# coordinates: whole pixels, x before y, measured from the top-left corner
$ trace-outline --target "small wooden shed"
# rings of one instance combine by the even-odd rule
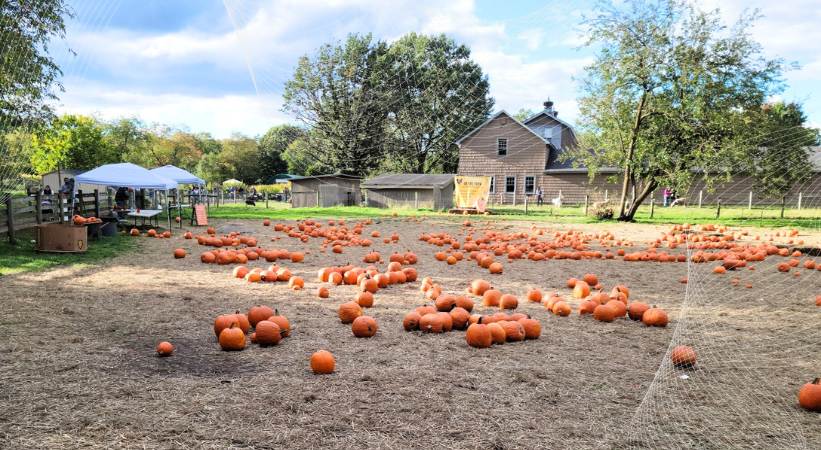
[[[360,187],[361,177],[344,174],[328,174],[324,175],[304,176],[296,176],[290,179],[291,185],[291,207],[312,207],[353,206],[361,204],[361,194]]]
[[[449,209],[453,207],[454,174],[386,174],[364,181],[362,187],[366,192],[367,205],[384,208],[401,207],[430,209],[437,210]]]

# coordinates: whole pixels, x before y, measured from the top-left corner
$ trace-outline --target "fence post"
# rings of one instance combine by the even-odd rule
[[[418,191],[414,191],[414,201],[415,209],[419,210],[418,197]]]
[[[782,196],[781,207],[780,216],[783,220],[784,216],[786,200],[786,196]]]
[[[269,194],[266,193],[265,196],[265,206],[267,210],[269,206]]]
[[[35,207],[36,223],[41,225],[42,221],[42,197],[40,192],[38,191],[39,192],[35,194]]]
[[[83,215],[85,212],[85,204],[83,196],[83,191],[81,190],[77,190],[76,196],[79,207],[79,212],[75,211],[75,214],[78,214]]]
[[[650,217],[651,219],[655,216],[654,215],[655,197],[651,197],[650,202],[651,209],[650,212]]]
[[[750,209],[751,211],[752,207],[753,193],[754,192],[750,191],[748,197],[748,209]]]
[[[698,208],[701,208],[702,206],[703,190],[699,190],[698,203]]]
[[[528,215],[528,197],[529,196],[525,195],[524,202],[524,214],[527,215]]]
[[[584,209],[584,215],[587,216],[588,212],[589,198],[589,194],[585,194]]]
[[[605,189],[604,194],[604,202],[607,203],[608,201],[608,191],[609,190]]]
[[[56,211],[58,215],[58,219],[61,224],[64,222],[63,211],[63,194],[59,191],[56,197],[56,205],[52,208],[56,207],[57,209]]]
[[[8,231],[7,231],[9,243],[13,245],[16,244],[14,225],[13,200],[11,194],[9,193],[6,200],[6,207],[7,223]]]
[[[99,191],[98,189],[94,189],[94,199],[95,213],[95,217],[99,217],[100,215],[100,200]]]
[[[319,207],[320,205],[320,192],[318,189],[316,192],[316,207]]]
[[[721,200],[719,197],[717,200],[717,204],[716,219],[719,219],[721,210]]]
[[[797,209],[800,210],[801,210],[802,204],[802,192],[799,192],[798,195],[798,200]]]

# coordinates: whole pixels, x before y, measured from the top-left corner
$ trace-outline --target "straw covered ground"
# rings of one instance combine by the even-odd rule
[[[141,239],[138,249],[90,267],[53,269],[1,277],[0,326],[0,440],[5,448],[497,448],[563,448],[776,447],[821,448],[821,416],[798,409],[795,398],[800,385],[821,374],[819,356],[821,308],[814,306],[815,295],[821,292],[821,271],[804,270],[799,277],[774,270],[780,256],[756,264],[756,269],[712,275],[714,265],[606,260],[503,261],[504,274],[492,276],[468,259],[451,266],[433,259],[438,248],[417,239],[422,232],[447,232],[462,239],[466,233],[534,231],[528,223],[476,221],[470,229],[451,221],[386,218],[365,227],[368,232],[399,233],[398,243],[346,248],[342,254],[320,251],[321,238],[302,243],[255,220],[217,222],[217,234],[236,231],[257,237],[260,246],[306,251],[305,262],[284,264],[307,282],[305,290],[293,292],[283,283],[250,283],[231,277],[231,267],[201,264],[199,254],[206,249],[176,231],[172,239]],[[447,292],[462,293],[474,277],[489,279],[497,289],[519,296],[521,310],[542,322],[541,338],[476,350],[466,345],[463,330],[436,335],[402,330],[402,317],[424,301],[417,282],[380,289],[367,313],[377,320],[380,331],[371,339],[358,339],[337,318],[337,306],[354,298],[356,286],[332,286],[316,281],[317,269],[328,265],[362,264],[364,253],[376,249],[385,257],[395,251],[415,251],[419,275],[432,277]],[[665,308],[672,319],[667,328],[651,328],[625,318],[604,324],[578,315],[578,300],[568,299],[574,313],[560,318],[524,298],[530,286],[569,297],[566,279],[596,273],[607,290],[618,283],[630,287],[630,298]],[[242,352],[221,352],[212,328],[214,317],[258,304],[274,306],[292,322],[293,334],[274,347],[249,346]],[[610,231],[640,248],[666,228],[643,225],[540,225],[547,240],[555,230]],[[669,363],[668,351],[676,344],[692,345],[700,357],[695,369],[677,369]],[[334,375],[313,376],[307,360],[318,349],[329,349],[338,360]],[[162,339],[173,342],[177,351],[169,358],[157,357],[153,347]],[[331,287],[329,299],[318,299],[313,292],[319,284]],[[174,260],[172,249],[186,248],[189,257]],[[818,241],[818,235],[805,235],[806,245]],[[266,267],[268,263],[256,260],[248,267]],[[687,253],[681,246],[669,253]],[[678,281],[689,275],[689,285]]]

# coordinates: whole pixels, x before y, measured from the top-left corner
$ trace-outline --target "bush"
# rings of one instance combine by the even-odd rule
[[[614,215],[614,210],[612,205],[608,203],[600,202],[602,203],[594,203],[592,209],[593,214],[597,220],[609,220],[613,219]]]
[[[261,185],[257,185],[253,186],[257,193],[267,195],[272,195],[282,193],[286,187],[286,184],[282,183],[277,184]]]

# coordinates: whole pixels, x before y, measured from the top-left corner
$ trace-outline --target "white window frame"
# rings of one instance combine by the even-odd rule
[[[508,138],[504,137],[497,137],[497,156],[507,156],[509,149],[509,142]],[[504,154],[500,153],[500,149],[501,141],[504,141]]]
[[[524,181],[524,193],[527,194],[534,194],[536,189],[536,183],[535,185],[536,177],[534,176],[525,176]],[[528,179],[532,180],[531,190],[528,190]]]
[[[505,186],[504,193],[509,194],[515,194],[516,192],[516,176],[506,176],[505,179]],[[507,184],[508,179],[513,179],[513,191],[509,191],[507,190],[508,184],[508,182]]]
[[[490,176],[489,193],[495,193],[495,176]]]

